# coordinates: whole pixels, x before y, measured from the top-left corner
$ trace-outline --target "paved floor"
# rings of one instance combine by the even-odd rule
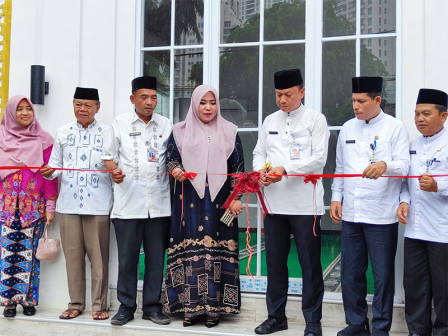
[[[116,335],[131,336],[144,334],[149,335],[171,336],[183,334],[190,335],[211,335],[230,336],[255,335],[254,328],[260,323],[254,321],[241,319],[237,316],[223,319],[218,327],[208,328],[199,323],[196,325],[186,328],[182,326],[182,321],[181,317],[173,317],[171,324],[164,326],[159,326],[149,321],[141,319],[141,313],[135,315],[135,319],[122,327],[110,326],[110,319],[105,321],[93,321],[91,317],[90,312],[86,312],[75,319],[69,320],[62,320],[58,318],[60,311],[52,309],[39,309],[36,315],[32,317],[26,317],[21,314],[21,309],[19,308],[17,317],[13,319],[7,319],[0,316],[0,335],[51,335],[55,336],[62,335],[92,335],[96,336],[111,335]],[[280,336],[298,336],[303,334],[304,325],[296,322],[289,324],[289,329],[274,334]],[[324,336],[334,336],[340,328],[328,326],[324,326],[323,333]],[[403,336],[408,334],[402,333],[391,333],[390,336]],[[112,317],[114,312],[110,312]]]

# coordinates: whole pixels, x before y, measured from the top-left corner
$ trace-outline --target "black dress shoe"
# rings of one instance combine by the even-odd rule
[[[144,312],[142,317],[143,319],[152,321],[154,323],[162,325],[166,325],[170,323],[170,319],[167,316],[160,312],[148,313],[146,313]]]
[[[430,336],[430,334],[423,334],[413,333],[409,333],[409,336]]]
[[[111,320],[111,324],[113,325],[122,326],[134,319],[134,314],[123,310],[121,311],[119,310],[117,314],[115,314]]]
[[[258,334],[270,334],[279,331],[288,329],[287,319],[281,320],[271,317],[270,317],[257,327],[255,329],[255,333]]]
[[[363,324],[359,325],[350,325],[345,328],[337,333],[337,336],[369,336],[370,332],[368,320],[366,320]]]
[[[4,311],[3,312],[4,317],[8,318],[12,318],[16,316],[16,307],[11,308],[5,307]]]
[[[23,314],[27,316],[32,316],[36,314],[36,308],[33,306],[23,306]]]
[[[304,336],[322,336],[322,332],[321,323],[319,322],[308,322],[307,321],[306,326],[304,333]]]

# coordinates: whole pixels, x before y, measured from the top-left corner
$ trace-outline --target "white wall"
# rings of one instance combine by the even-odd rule
[[[37,117],[46,130],[54,135],[58,127],[74,120],[72,101],[74,92],[76,86],[95,87],[99,90],[101,106],[97,119],[110,125],[115,115],[129,111],[131,106],[129,99],[131,88],[130,82],[134,76],[135,48],[135,36],[136,0],[74,0],[70,1],[52,0],[13,0],[12,5],[11,49],[9,97],[18,94],[30,95],[30,66],[34,64],[46,66],[46,79],[50,84],[50,92],[45,97],[45,105],[37,105]],[[62,253],[55,262],[42,262],[41,269],[40,305],[64,309],[69,301],[64,260]],[[115,235],[111,229],[110,284],[116,284],[117,274],[117,261]],[[59,225],[56,217],[54,224],[55,235],[59,237]],[[91,291],[87,288],[87,297]]]
[[[129,100],[131,80],[134,76],[135,62],[135,38],[136,0],[14,0],[12,9],[10,83],[9,95],[21,94],[30,95],[30,65],[39,64],[46,66],[46,80],[50,82],[50,93],[45,98],[45,106],[37,106],[37,115],[44,128],[53,134],[59,126],[74,120],[72,102],[75,86],[98,87],[102,103],[98,119],[106,123],[111,123],[115,115],[128,111],[131,107]],[[402,0],[402,91],[402,116],[412,139],[419,135],[414,126],[413,115],[418,91],[422,86],[448,91],[448,66],[447,62],[448,48],[446,41],[448,26],[445,15],[448,11],[448,0]],[[68,301],[68,297],[63,256],[61,254],[55,263],[42,263],[41,276],[40,305],[64,308]],[[116,284],[117,266],[115,237],[111,234],[110,284]],[[56,235],[59,235],[57,219],[54,226]]]
[[[416,99],[420,88],[434,88],[448,92],[448,45],[447,41],[448,27],[448,22],[446,18],[446,13],[448,13],[448,1],[444,0],[403,0],[403,22],[402,26],[403,36],[403,45],[402,49],[403,57],[402,63],[403,81],[402,89],[403,95],[402,104],[403,108],[402,115],[410,135],[411,140],[420,134],[416,129],[413,119]]]

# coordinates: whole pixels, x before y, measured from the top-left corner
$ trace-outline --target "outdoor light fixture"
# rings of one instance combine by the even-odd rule
[[[45,66],[39,65],[31,65],[31,90],[30,97],[33,104],[39,104],[44,105],[44,95],[49,93],[49,82],[45,82]]]

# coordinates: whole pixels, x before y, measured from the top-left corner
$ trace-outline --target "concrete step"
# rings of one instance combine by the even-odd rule
[[[167,336],[183,334],[192,335],[224,335],[228,336],[255,335],[254,328],[267,318],[267,312],[265,302],[265,296],[260,294],[243,294],[241,314],[224,318],[216,328],[206,328],[202,323],[186,328],[182,326],[182,315],[171,316],[172,323],[165,326],[160,326],[141,318],[142,313],[140,308],[136,312],[134,320],[122,327],[110,326],[110,319],[103,321],[93,321],[90,311],[86,311],[77,318],[70,320],[62,320],[58,317],[64,309],[51,308],[44,306],[38,306],[36,315],[32,317],[23,316],[21,307],[18,307],[18,315],[13,319],[0,318],[0,335],[93,335],[97,336],[108,335],[133,336],[142,334]],[[333,336],[341,329],[345,327],[344,315],[342,303],[337,300],[325,300],[323,308],[323,316],[322,323],[324,336]],[[275,335],[282,336],[302,335],[305,327],[301,309],[301,301],[299,296],[289,296],[287,310],[289,329],[285,331],[275,333]],[[394,312],[394,320],[390,336],[403,336],[408,334],[404,318],[404,310],[403,305],[396,305]],[[115,314],[118,308],[115,289],[111,289],[110,296],[111,307],[110,312],[111,317]],[[139,295],[139,308],[141,305],[141,295]]]

